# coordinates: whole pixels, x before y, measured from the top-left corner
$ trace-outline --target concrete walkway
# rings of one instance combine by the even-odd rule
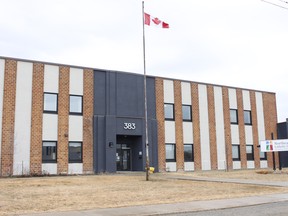
[[[216,200],[202,201],[197,201],[180,203],[170,204],[163,204],[140,206],[136,206],[117,208],[98,209],[90,210],[75,211],[63,212],[43,213],[31,214],[25,214],[25,216],[78,216],[82,215],[87,216],[121,216],[138,215],[142,216],[146,215],[165,215],[173,213],[180,213],[201,211],[221,209],[255,205],[284,201],[288,201],[288,194],[276,194],[257,196]],[[266,186],[288,187],[288,184],[285,182],[270,182],[254,180],[240,179],[224,179],[214,178],[196,177],[176,175],[165,177],[182,180],[203,181],[223,182],[243,184],[261,185]]]

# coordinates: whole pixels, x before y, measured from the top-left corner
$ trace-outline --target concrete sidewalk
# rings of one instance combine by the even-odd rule
[[[180,213],[201,211],[221,209],[238,207],[256,205],[275,202],[288,201],[288,194],[271,194],[273,195],[256,196],[239,198],[225,199],[220,200],[198,201],[189,202],[172,204],[163,204],[155,205],[139,206],[125,207],[119,208],[97,209],[93,210],[61,212],[44,213],[30,214],[24,216],[88,216],[121,216],[138,215],[142,216],[153,215],[165,215],[173,213]]]

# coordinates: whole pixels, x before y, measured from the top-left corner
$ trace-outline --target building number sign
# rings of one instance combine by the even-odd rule
[[[127,130],[135,130],[136,128],[136,123],[124,123],[124,129]]]

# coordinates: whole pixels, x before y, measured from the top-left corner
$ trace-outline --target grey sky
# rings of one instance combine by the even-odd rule
[[[286,58],[288,50],[288,11],[259,0],[145,0],[145,7],[146,12],[170,24],[170,29],[161,29],[145,26],[147,74],[238,87],[276,92],[279,122],[284,121],[288,115],[288,91],[286,84],[288,65]],[[0,56],[14,57],[113,70],[143,73],[142,24],[142,0],[36,0],[0,0]],[[288,4],[282,3],[278,0],[270,0],[270,2],[279,4],[288,8]]]

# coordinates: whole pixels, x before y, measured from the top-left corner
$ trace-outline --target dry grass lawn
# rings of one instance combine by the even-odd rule
[[[138,173],[136,174],[94,175],[88,176],[43,177],[25,178],[4,178],[0,179],[0,215],[11,215],[29,213],[92,209],[97,208],[124,207],[122,206],[142,205],[183,202],[198,200],[205,200],[227,198],[238,197],[287,192],[288,188],[272,187],[265,187],[261,186],[237,184],[193,181],[170,179],[166,177],[174,173],[164,174],[159,173],[151,175],[150,181],[145,181],[145,173]],[[288,173],[276,174],[257,174],[256,171],[220,172],[213,172],[202,172],[184,173],[181,175],[207,176],[233,178],[246,178],[280,180],[288,180]]]

